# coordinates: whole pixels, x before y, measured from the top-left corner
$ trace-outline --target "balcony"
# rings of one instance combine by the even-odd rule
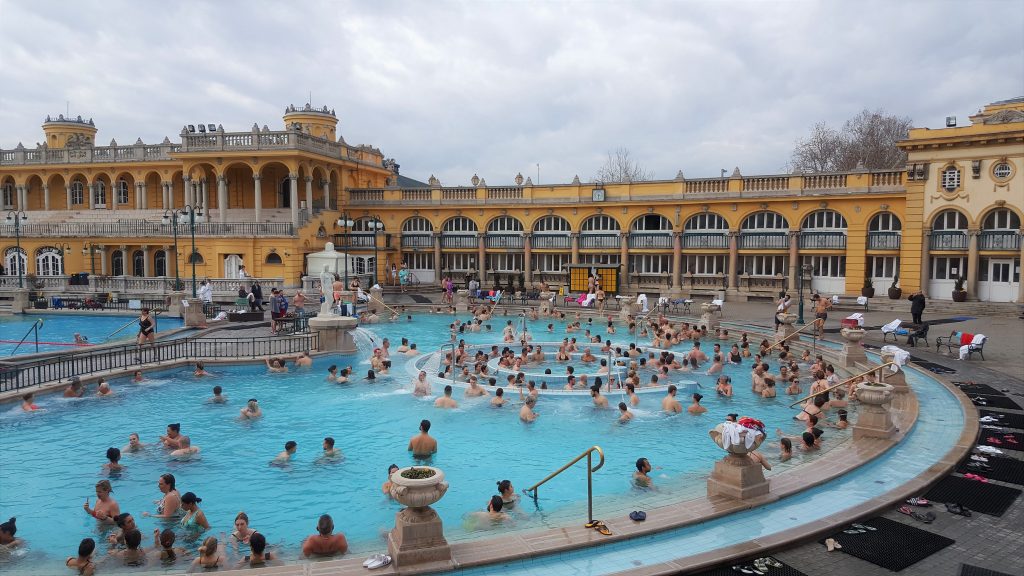
[[[348,234],[335,234],[335,247],[345,249],[373,249],[375,246],[375,241],[374,234],[358,233],[350,233]]]
[[[122,220],[115,222],[36,222],[22,223],[18,231],[22,237],[45,237],[86,238],[115,237],[134,238],[157,237],[173,237],[175,233],[180,237],[188,236],[193,232],[188,222],[175,225],[141,219],[139,220]],[[225,236],[240,237],[289,237],[297,235],[294,226],[290,223],[227,222],[223,223],[197,222],[195,226],[195,236],[200,237]],[[0,224],[0,237],[14,237],[16,232],[14,225]]]
[[[740,234],[739,249],[788,249],[789,245],[789,232],[765,233],[752,233],[744,232]]]
[[[1020,251],[1021,237],[1019,233],[1014,231],[982,231],[978,237],[978,246],[979,250],[999,251]]]
[[[962,231],[942,231],[940,232],[932,232],[930,237],[929,246],[931,250],[968,250],[968,237],[966,233]]]
[[[868,233],[868,249],[873,250],[898,250],[901,246],[901,232],[897,231],[873,231]]]
[[[682,235],[682,245],[683,249],[728,249],[729,243],[728,235],[724,233],[695,233],[687,232]]]
[[[632,249],[673,249],[673,238],[670,233],[645,233],[631,232],[628,237],[628,247]]]
[[[616,232],[611,234],[580,234],[580,249],[619,249],[621,245],[621,236]]]
[[[401,247],[404,249],[429,249],[433,247],[433,234],[415,234],[403,233],[401,237]]]
[[[571,249],[571,237],[567,234],[562,235],[558,234],[535,234],[531,235],[531,249],[555,249],[566,250]]]
[[[847,242],[847,237],[845,232],[801,232],[799,239],[799,248],[804,249],[833,250],[845,250]]]
[[[485,237],[485,247],[489,249],[524,249],[524,237],[520,234],[498,234],[488,233]]]
[[[477,249],[479,245],[478,239],[476,235],[456,235],[442,234],[441,239],[441,245],[442,249]]]

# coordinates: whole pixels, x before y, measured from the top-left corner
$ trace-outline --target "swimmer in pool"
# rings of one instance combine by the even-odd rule
[[[115,447],[109,447],[106,452],[106,456],[109,462],[102,466],[102,471],[109,473],[119,473],[124,470],[125,467],[119,463],[121,456],[121,451]]]
[[[288,372],[288,367],[282,362],[276,358],[272,360],[268,358],[264,360],[269,372],[274,373],[284,373]]]
[[[413,394],[415,396],[426,396],[430,394],[431,390],[429,381],[427,379],[427,373],[421,370],[416,378],[413,382],[414,387]]]
[[[39,406],[34,403],[34,393],[28,393],[22,396],[21,409],[26,412],[29,412],[41,410]]]
[[[599,408],[609,408],[608,399],[601,394],[599,385],[593,385],[590,389],[594,407]]]
[[[138,452],[144,449],[146,445],[140,442],[139,434],[134,432],[129,435],[129,443],[121,449],[122,453],[134,452]]]
[[[467,397],[485,396],[489,395],[488,391],[478,385],[478,378],[474,375],[469,378],[469,387],[465,391],[464,396]]]
[[[382,484],[381,491],[390,497],[390,490],[393,484],[391,480],[391,475],[400,468],[395,464],[391,464],[388,468],[387,476],[387,480]]]
[[[81,398],[84,394],[85,390],[80,380],[76,376],[72,381],[70,385],[63,391],[63,397],[68,398]]]
[[[175,449],[179,448],[180,428],[180,423],[167,424],[166,435],[160,436],[160,440],[166,448]]]
[[[145,381],[145,379],[142,372],[138,370],[136,370],[133,375],[133,383],[137,383]]]
[[[192,458],[200,452],[200,448],[197,446],[192,446],[189,436],[181,435],[179,441],[179,448],[170,453],[170,457],[177,460],[187,460]]]
[[[289,440],[285,443],[284,450],[277,455],[270,463],[272,466],[279,466],[287,464],[293,457],[297,450],[297,442]]]
[[[244,420],[248,419],[249,420],[260,418],[262,415],[262,411],[256,398],[250,398],[248,401],[246,406],[240,410],[240,418]]]
[[[635,386],[631,383],[626,385],[627,396],[629,397],[629,402],[631,406],[636,406],[641,402],[638,396],[635,392]]]
[[[436,399],[434,403],[435,407],[444,409],[457,408],[458,406],[457,402],[452,397],[453,389],[451,385],[446,385],[444,389],[444,395]]]
[[[707,412],[706,408],[700,405],[700,400],[704,397],[698,393],[694,393],[692,397],[694,402],[687,408],[688,413],[692,415],[698,415]]]
[[[223,391],[221,386],[218,385],[213,387],[213,396],[207,402],[218,404],[224,404],[228,402],[228,398],[222,394]]]
[[[618,406],[620,413],[618,420],[621,423],[626,423],[632,420],[634,416],[629,410],[625,402],[619,402]]]
[[[165,473],[158,478],[158,489],[163,493],[163,497],[157,501],[157,514],[152,514],[146,512],[142,513],[144,517],[173,518],[179,516],[181,507],[181,498],[179,493],[175,486],[175,477],[169,473]]]
[[[343,533],[333,534],[334,524],[330,515],[324,514],[318,519],[317,528],[317,533],[306,538],[302,546],[302,555],[307,557],[314,556],[331,556],[339,554],[345,554],[348,549],[348,543]]]
[[[643,488],[650,488],[653,486],[653,482],[648,474],[653,469],[647,458],[639,458],[636,462],[636,470],[632,476],[634,484],[638,487]]]
[[[680,413],[682,409],[681,403],[676,399],[677,389],[676,385],[669,385],[667,389],[667,393],[662,402],[662,410],[669,413]]]
[[[313,363],[308,351],[304,351],[295,357],[294,361],[296,366],[306,368],[311,367]]]
[[[504,392],[503,388],[498,388],[495,393],[495,397],[490,400],[490,405],[494,407],[502,407],[506,402],[504,396]]]
[[[438,442],[428,434],[432,423],[425,419],[421,421],[419,429],[420,433],[410,439],[407,450],[411,451],[416,458],[424,458],[429,457],[437,452]]]
[[[120,514],[120,510],[118,502],[110,496],[113,491],[109,480],[104,479],[97,482],[95,486],[95,490],[97,501],[95,507],[90,507],[90,505],[88,497],[83,505],[84,510],[99,521],[107,523],[114,523],[114,518]]]
[[[205,366],[203,362],[196,362],[194,371],[193,376],[198,377],[210,376],[210,373],[205,370]]]
[[[519,416],[522,421],[527,423],[535,421],[538,415],[533,409],[536,403],[536,397],[532,396],[526,396],[523,405],[520,410]]]
[[[104,396],[108,396],[114,394],[108,382],[105,381],[105,379],[101,379],[98,386],[97,392],[97,396],[103,397]]]
[[[323,452],[322,459],[338,459],[343,457],[341,450],[335,447],[335,441],[333,437],[325,437],[323,441]]]

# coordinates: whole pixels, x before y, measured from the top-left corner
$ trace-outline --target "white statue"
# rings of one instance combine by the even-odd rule
[[[334,280],[334,275],[329,270],[328,264],[323,266],[323,271],[320,275],[321,289],[323,300],[319,314],[319,316],[331,316],[335,315],[334,310],[336,302],[334,298],[334,292],[332,288]]]

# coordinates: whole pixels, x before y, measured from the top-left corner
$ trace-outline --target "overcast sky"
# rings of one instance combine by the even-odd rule
[[[475,172],[492,185],[510,184],[517,171],[546,183],[591,179],[610,151],[623,146],[657,178],[718,176],[720,168],[740,167],[745,175],[782,172],[795,142],[818,120],[838,125],[865,107],[911,117],[916,126],[941,127],[946,114],[966,118],[988,102],[1024,95],[1024,4],[1021,0],[873,2],[340,2],[0,0],[0,147],[33,146],[43,138],[40,125],[45,116],[66,112],[93,118],[99,128],[97,143],[159,142],[166,135],[176,142],[183,123],[220,123],[229,131],[248,131],[254,122],[280,130],[286,104],[327,106],[337,110],[340,132],[349,144],[370,143],[400,163],[402,174],[424,181],[433,173],[446,185],[466,184]]]

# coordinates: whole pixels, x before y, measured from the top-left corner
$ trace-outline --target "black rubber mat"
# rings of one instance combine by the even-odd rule
[[[987,384],[959,382],[954,381],[953,384],[957,386],[960,390],[969,395],[981,394],[982,395],[1003,395],[1005,393]]]
[[[961,564],[960,576],[1012,576],[1014,575],[990,569],[965,564]]]
[[[831,536],[842,545],[841,551],[892,571],[899,571],[912,565],[955,542],[954,540],[920,528],[882,517],[876,517],[860,524],[876,528],[851,535],[843,531]]]
[[[997,516],[1002,516],[1021,493],[1019,489],[988,483],[984,483],[958,476],[950,476],[946,477],[928,491],[924,498],[937,502],[948,503],[957,503],[974,512]]]
[[[988,408],[997,408],[1015,410],[1020,410],[1021,408],[1015,401],[1004,395],[983,395],[978,394],[974,395],[969,395],[972,401],[976,406]]]
[[[982,423],[984,424],[991,424],[999,426],[1024,430],[1024,415],[981,409],[979,411],[981,417],[989,416],[997,420],[993,422]]]
[[[1020,485],[1024,485],[1024,461],[1011,458],[992,456],[985,456],[988,461],[983,463],[979,462],[976,463],[988,467],[988,470],[979,469],[969,466],[976,461],[968,460],[964,462],[958,467],[957,471],[963,474],[968,473],[972,473],[980,475],[988,479]]]
[[[1024,434],[1012,432],[998,432],[982,428],[980,431],[979,443],[1003,449],[1018,450],[1024,450]]]
[[[432,300],[426,297],[416,294],[408,294],[406,295],[415,302],[419,304],[431,304]]]
[[[957,372],[956,370],[931,362],[918,360],[911,356],[911,360],[918,366],[937,374],[952,374]]]
[[[719,566],[703,572],[698,573],[697,576],[735,576],[744,574],[743,568],[749,569],[754,566],[754,561],[758,558],[751,558],[738,562],[734,562],[727,565]],[[806,574],[770,556],[767,557],[773,559],[783,565],[780,567],[769,567],[765,573],[774,576],[807,576]]]

